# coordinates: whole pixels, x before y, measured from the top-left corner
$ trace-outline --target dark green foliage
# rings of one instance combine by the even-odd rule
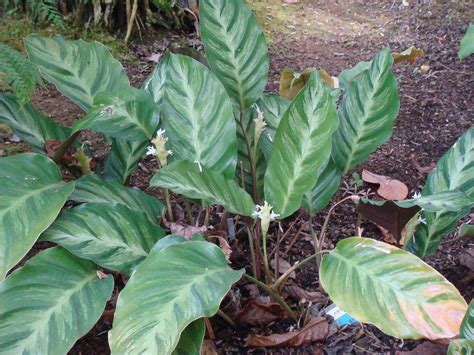
[[[37,83],[43,84],[41,78],[35,65],[32,63],[19,52],[4,44],[0,44],[0,90],[6,90],[11,89],[19,99],[21,105],[22,104],[26,103],[34,92]]]

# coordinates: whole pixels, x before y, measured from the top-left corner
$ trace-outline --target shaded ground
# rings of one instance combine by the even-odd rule
[[[360,173],[364,169],[396,178],[406,183],[412,192],[421,191],[425,176],[414,167],[412,154],[422,167],[435,163],[463,132],[473,125],[474,109],[473,103],[474,61],[472,57],[460,62],[457,57],[458,43],[474,14],[474,5],[445,3],[403,6],[400,1],[318,1],[302,0],[297,4],[282,6],[281,0],[256,0],[251,2],[265,28],[270,45],[271,71],[268,90],[277,91],[280,71],[287,66],[299,71],[309,67],[323,68],[333,76],[362,60],[368,60],[385,45],[390,45],[392,50],[401,51],[413,45],[424,50],[426,55],[414,65],[397,65],[395,71],[399,80],[401,107],[392,138],[372,155],[368,161],[355,170]],[[335,332],[326,342],[297,349],[273,349],[265,352],[278,354],[321,353],[322,349],[331,354],[346,352],[394,352],[412,349],[418,342],[402,342],[386,336],[372,327],[356,325]],[[460,264],[460,256],[470,247],[466,240],[444,245],[427,261],[458,287],[467,301],[473,297],[473,271]],[[219,353],[265,353],[264,349],[251,349],[243,347],[248,331],[266,334],[288,331],[293,324],[288,320],[279,321],[263,329],[240,327],[235,331],[217,318],[211,320],[216,335],[216,345]],[[69,124],[82,113],[52,89],[41,91],[34,101],[34,105],[58,121]],[[282,252],[289,250],[286,260],[292,264],[303,256],[309,255],[313,249],[305,227],[297,234],[307,217],[300,215],[280,248]],[[133,85],[139,86],[155,65],[145,60],[149,55],[164,50],[163,41],[158,41],[147,45],[132,45],[132,49],[139,59],[137,63],[125,65]],[[329,241],[325,248],[331,248],[340,239],[354,234],[356,217],[354,205],[346,204],[336,211],[329,229]],[[110,320],[102,319],[94,329],[73,347],[72,354],[107,354],[107,331],[110,327]],[[129,183],[145,190],[156,167],[145,159]],[[308,267],[297,273],[296,283],[307,290],[314,290],[319,286],[315,267]],[[99,135],[85,135],[99,162],[105,156],[107,149]],[[243,267],[248,260],[245,238],[236,245],[234,267]],[[243,304],[250,294],[245,282],[240,282],[234,289]],[[382,235],[372,224],[364,223],[364,235],[381,240]],[[320,230],[325,212],[313,220],[314,229]],[[345,182],[350,192],[355,190],[353,182],[348,177]],[[322,301],[314,307],[315,314],[325,305]],[[293,218],[283,224],[283,230],[289,228]],[[421,65],[430,66],[426,72],[419,69]],[[341,191],[333,200],[339,200],[345,192]],[[172,43],[177,39],[171,36],[167,39]],[[294,245],[288,246],[295,235]]]

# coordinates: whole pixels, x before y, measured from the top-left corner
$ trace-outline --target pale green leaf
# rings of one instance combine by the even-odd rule
[[[151,139],[157,129],[159,118],[155,103],[150,95],[145,91],[129,87],[121,90],[115,90],[112,92],[101,92],[95,96],[93,106],[85,117],[74,123],[73,130],[78,131],[84,129],[88,129],[103,133],[113,138],[135,141],[143,141],[147,139]]]
[[[199,14],[202,40],[210,67],[224,85],[235,106],[243,111],[257,101],[262,94],[268,80],[269,66],[268,50],[263,31],[251,11],[242,0],[206,0],[199,2]]]
[[[65,184],[61,180],[61,173],[55,163],[45,156],[32,153],[26,153],[0,159],[0,280],[2,280],[10,269],[25,256],[40,235],[56,218],[67,199],[74,189],[74,183]]]
[[[471,301],[468,308],[468,309],[461,325],[460,332],[460,338],[464,339],[473,340],[474,340],[474,302],[472,299]]]
[[[467,308],[467,304],[454,286],[435,270],[413,254],[385,243],[367,238],[347,238],[338,243],[336,249],[323,257],[320,269],[320,280],[324,288],[336,305],[359,321],[373,324],[388,335],[403,339],[414,339],[427,338],[432,340],[450,338],[458,335],[461,323]]]
[[[202,172],[197,164],[185,161],[177,161],[159,170],[152,179],[150,185],[165,188],[191,199],[200,199],[210,203],[221,205],[230,212],[246,216],[251,216],[255,209],[255,206],[250,195],[236,184],[234,180],[225,177],[222,173],[202,167]]]
[[[136,168],[140,160],[145,154],[147,145],[149,145],[149,140],[139,141],[133,141],[116,139],[112,139],[112,143],[106,162],[105,160],[104,172],[106,177],[110,179],[117,179],[123,184],[125,184],[130,176]]]
[[[474,352],[474,340],[460,339],[451,340],[451,341],[449,345],[447,355],[472,355]]]
[[[169,63],[170,55],[165,55],[156,66],[153,71],[143,84],[142,89],[150,93],[154,100],[157,106],[157,109],[161,112],[163,105],[164,98],[165,92],[165,87],[168,67]]]
[[[237,158],[236,127],[231,102],[222,85],[213,73],[200,63],[192,58],[180,55],[171,55],[168,61],[163,113],[163,126],[166,130],[166,135],[169,139],[167,148],[173,150],[173,159],[195,161],[209,168],[223,172],[230,177],[234,176]]]
[[[129,86],[129,81],[121,64],[114,59],[106,47],[97,42],[85,42],[81,40],[68,41],[60,36],[48,37],[42,37],[35,35],[28,35],[24,41],[30,60],[38,66],[41,74],[46,80],[55,85],[57,89],[85,111],[90,109],[97,94],[104,91],[115,91]]]
[[[362,62],[357,63],[353,68],[344,70],[339,74],[338,78],[340,86],[340,87],[345,89],[348,88],[350,83],[361,73],[369,69],[372,63],[372,61],[360,61]]]
[[[87,203],[63,212],[59,217],[43,234],[41,239],[47,241],[54,242],[80,258],[87,259],[105,268],[130,275],[134,267],[144,260],[155,243],[166,234],[164,230],[159,226],[148,221],[146,215],[142,212],[134,211],[123,205],[111,203]]]
[[[11,128],[16,135],[30,145],[35,152],[44,154],[45,150],[45,142],[48,140],[58,140],[62,141],[69,137],[71,130],[70,128],[58,124],[38,111],[29,103],[25,103],[21,106],[18,99],[14,95],[8,94],[0,94],[0,123],[5,123]]]
[[[338,112],[340,124],[333,138],[333,149],[332,154],[334,161],[344,176],[349,170],[365,160],[380,145],[387,141],[392,132],[394,121],[398,113],[400,101],[398,96],[396,79],[392,71],[393,58],[389,48],[385,48],[374,58],[369,68],[364,70],[353,79],[345,90]]]
[[[460,48],[458,54],[459,59],[463,60],[465,58],[474,53],[474,24],[471,23],[468,28],[460,43]]]
[[[201,350],[202,344],[204,340],[205,330],[206,330],[204,321],[203,319],[199,319],[189,324],[182,333],[177,346],[174,350],[172,354],[175,355],[201,355]]]
[[[124,186],[116,181],[112,180],[104,180],[96,175],[82,177],[75,181],[76,189],[69,199],[77,202],[114,203],[122,204],[135,211],[145,212],[150,222],[155,222],[161,217],[164,206],[160,201],[137,188],[129,187]]]
[[[315,185],[317,178],[316,174],[320,168],[326,164],[331,152],[331,141],[333,134],[337,127],[338,121],[335,106],[328,88],[317,72],[313,72],[306,86],[296,97],[284,114],[276,132],[272,152],[265,175],[265,198],[274,208],[281,218],[289,216],[301,206],[303,195]]]
[[[99,319],[113,290],[113,276],[101,278],[97,275],[97,269],[92,262],[78,258],[60,248],[53,248],[42,252],[32,258],[21,268],[17,270],[0,284],[0,350],[0,354],[65,354],[71,349],[75,342],[89,331]]]
[[[436,213],[425,211],[422,212],[422,217],[426,220],[426,224],[420,224],[415,231],[415,234],[408,246],[410,251],[423,258],[435,252],[441,242],[442,238],[450,233],[456,228],[458,221],[469,213],[474,202],[474,129],[470,129],[460,137],[457,141],[443,156],[438,162],[436,168],[429,174],[426,182],[421,194],[425,196],[452,191],[459,191],[466,194],[471,203],[459,208],[455,211],[447,208]]]
[[[200,318],[213,316],[217,311],[223,298],[235,282],[239,280],[244,271],[235,271],[230,268],[222,251],[216,245],[206,242],[191,241],[172,246],[153,252],[138,266],[118,298],[113,327],[108,336],[112,354],[135,354],[139,353],[162,354],[171,354],[176,347],[182,333],[190,323]]]
[[[325,166],[321,167],[317,175],[317,180],[315,186],[310,191],[306,192],[303,198],[303,206],[310,215],[313,216],[327,206],[331,198],[337,191],[341,182],[341,174],[331,158]]]

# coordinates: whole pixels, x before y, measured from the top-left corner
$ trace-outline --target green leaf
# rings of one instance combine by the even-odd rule
[[[139,141],[133,141],[116,139],[112,139],[112,144],[104,168],[105,176],[110,179],[117,179],[123,184],[125,184],[130,176],[136,168],[140,160],[145,154],[147,145],[149,144],[149,140]]]
[[[177,161],[159,170],[152,179],[150,183],[151,186],[157,186],[168,189],[191,199],[201,199],[209,203],[221,205],[230,212],[246,216],[251,216],[255,209],[255,206],[250,195],[237,185],[234,180],[227,178],[221,173],[215,171],[204,167],[200,170],[198,164],[185,161]]]
[[[264,115],[264,119],[267,125],[262,134],[259,142],[259,146],[267,161],[270,159],[271,152],[274,138],[282,117],[289,106],[290,102],[275,94],[264,94],[256,103]]]
[[[42,155],[31,153],[26,153],[0,159],[0,281],[4,278],[7,272],[24,257],[40,235],[56,218],[67,199],[74,189],[74,183],[65,184],[61,180],[61,174],[54,162]]]
[[[265,199],[272,205],[281,218],[289,216],[301,206],[303,195],[315,185],[317,178],[316,174],[319,169],[326,164],[331,152],[331,142],[332,136],[338,125],[338,120],[334,104],[328,88],[315,70],[311,76],[309,81],[305,87],[297,96],[284,114],[278,127],[275,137],[272,151],[264,181],[265,185]]]
[[[122,205],[111,203],[87,203],[62,213],[58,219],[43,234],[40,239],[56,243],[78,257],[90,260],[105,268],[130,275],[135,266],[144,260],[155,243],[166,234],[160,226],[150,223],[144,213],[132,210]]]
[[[41,74],[46,80],[55,85],[57,89],[85,111],[90,109],[97,94],[104,91],[117,91],[122,88],[129,87],[129,81],[121,64],[114,59],[106,47],[97,42],[88,43],[81,40],[67,41],[60,36],[49,37],[42,37],[35,35],[29,35],[24,40],[25,46],[31,61],[38,66]]]
[[[263,31],[251,11],[242,0],[213,0],[211,1],[200,1],[199,6],[199,14],[202,40],[210,67],[224,85],[235,106],[243,111],[257,101],[262,94],[268,80],[269,66],[268,50]]]
[[[388,335],[403,339],[416,339],[425,338],[433,340],[453,337],[457,335],[464,315],[467,309],[467,304],[454,286],[435,270],[411,253],[382,242],[366,238],[347,238],[338,243],[336,249],[323,258],[320,269],[320,280],[324,288],[336,305],[359,321],[373,324]]]
[[[91,262],[77,258],[62,248],[53,248],[42,252],[27,261],[24,267],[17,270],[0,284],[0,354],[65,354],[71,349],[75,342],[89,331],[99,319],[113,290],[113,276],[102,278],[98,277],[95,265]]]
[[[459,233],[459,237],[474,237],[474,225],[472,224],[463,224],[460,229]]]
[[[470,355],[474,353],[474,342],[473,340],[461,339],[456,339],[451,341],[449,345],[447,354],[450,355]]]
[[[135,141],[141,141],[152,138],[157,128],[159,120],[159,116],[156,110],[156,105],[150,95],[145,91],[129,87],[124,89],[111,92],[101,92],[95,96],[93,106],[85,117],[74,123],[73,130],[78,131],[84,129],[90,129],[107,135],[113,138],[124,139]]]
[[[457,211],[464,208],[470,208],[474,203],[474,201],[461,191],[453,190],[454,191],[449,191],[420,196],[421,197],[404,200],[396,200],[390,201],[402,208],[410,208],[414,206],[418,206],[427,211],[435,212],[440,211]],[[383,200],[374,200],[363,198],[362,201],[374,205],[381,206],[389,201]]]
[[[165,55],[156,66],[153,71],[143,84],[142,89],[150,93],[154,100],[156,104],[159,111],[161,112],[164,102],[165,89],[166,85],[166,80],[170,57],[170,55]]]
[[[244,271],[235,271],[230,268],[222,251],[216,245],[206,242],[190,241],[176,245],[171,245],[162,250],[154,251],[138,266],[119,296],[113,323],[113,328],[109,334],[109,342],[113,354],[135,354],[139,353],[162,354],[171,354],[176,347],[182,332],[192,322],[203,317],[210,317],[216,313],[224,296],[226,295],[233,283],[239,280]]]
[[[369,70],[372,63],[372,61],[362,61],[356,64],[353,68],[344,70],[340,73],[338,77],[339,83],[341,88],[347,89],[352,81],[361,73],[367,70]]]
[[[341,174],[331,158],[326,165],[321,167],[317,175],[317,180],[315,186],[310,191],[306,192],[303,198],[303,206],[308,213],[312,216],[319,212],[327,206],[333,196],[337,191],[341,182]]]
[[[69,199],[77,202],[100,203],[117,203],[126,206],[132,210],[146,213],[149,221],[154,223],[161,217],[164,207],[161,202],[137,188],[132,188],[121,185],[119,182],[112,180],[104,180],[96,175],[82,177],[75,181],[76,189]]]
[[[204,340],[205,330],[205,324],[203,319],[199,319],[189,324],[182,333],[177,346],[174,350],[172,354],[175,355],[200,355],[201,351],[202,344]]]
[[[472,299],[471,301],[468,308],[468,309],[461,325],[460,332],[460,337],[464,339],[473,340],[474,340],[474,302]]]
[[[163,126],[166,130],[166,134],[169,139],[167,146],[173,151],[173,157],[179,160],[199,161],[204,166],[223,172],[230,177],[234,176],[237,159],[236,128],[231,102],[222,85],[216,77],[205,66],[189,57],[178,55],[171,55],[168,59],[166,88],[165,92],[163,116]]]
[[[460,43],[460,48],[458,54],[459,59],[462,60],[470,55],[474,53],[474,25],[471,23],[468,28],[465,34]]]
[[[380,145],[387,141],[391,134],[393,123],[398,113],[400,101],[398,96],[396,79],[391,70],[393,62],[392,55],[389,48],[384,48],[374,59],[369,68],[363,71],[352,80],[346,89],[338,111],[340,122],[339,126],[333,138],[333,159],[343,175],[358,164],[366,160],[369,155]]]
[[[0,94],[0,123],[4,123],[8,125],[18,137],[25,141],[32,147],[33,151],[44,154],[45,150],[45,141],[53,139],[63,141],[69,137],[71,130],[69,127],[61,126],[35,109],[30,103],[25,103],[21,106],[19,101],[14,95],[8,94]]]
[[[443,193],[456,190],[465,193],[470,200],[471,205],[468,204],[454,211],[447,209],[434,213],[426,211],[422,211],[422,217],[426,220],[426,224],[420,224],[415,231],[415,234],[407,248],[418,256],[423,258],[435,252],[441,242],[442,238],[450,233],[456,228],[458,221],[469,213],[474,202],[474,129],[470,129],[460,137],[457,141],[443,156],[438,162],[436,168],[429,174],[422,192],[422,196],[427,196],[439,193]]]

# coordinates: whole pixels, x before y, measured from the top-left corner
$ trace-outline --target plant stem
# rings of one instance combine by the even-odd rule
[[[167,208],[168,216],[168,218],[170,222],[174,222],[174,220],[172,208],[170,198],[170,194],[168,189],[164,189],[165,200]]]
[[[210,211],[210,206],[207,206],[205,210],[204,225],[205,226],[207,227],[209,225]]]
[[[243,276],[260,287],[272,297],[288,314],[291,319],[295,321],[298,319],[296,314],[283,299],[279,294],[278,292],[273,289],[273,288],[268,286],[264,283],[249,275],[245,274]]]
[[[320,241],[318,238],[313,226],[312,222],[312,218],[310,217],[308,221],[310,228],[311,235],[313,240],[314,248],[316,254],[320,252],[321,246]],[[317,268],[319,271],[320,261],[321,261],[320,254],[316,259]]]
[[[220,309],[217,311],[217,315],[218,315],[231,326],[234,328],[236,327],[236,325],[234,321],[226,314]]]
[[[238,121],[246,147],[247,152],[249,160],[250,170],[252,182],[252,194],[253,200],[256,204],[257,200],[257,190],[256,177],[256,173],[254,169],[254,165],[252,161],[252,152],[249,140],[243,125],[243,113],[241,110],[240,115],[240,117]]]
[[[254,277],[257,278],[257,260],[255,251],[254,238],[253,233],[252,233],[250,228],[248,227],[247,226],[247,231],[248,235],[250,252],[251,254],[252,268],[252,272]]]
[[[262,233],[262,242],[263,260],[264,270],[265,272],[267,284],[271,284],[273,282],[273,278],[270,270],[267,253],[267,233]]]
[[[328,212],[321,230],[319,239],[319,243],[321,247],[323,246],[323,242],[326,236],[326,230],[327,230],[330,218],[335,208],[344,202],[350,199],[353,199],[354,197],[355,196],[351,195],[339,201],[332,206]]]
[[[80,131],[77,131],[72,134],[58,147],[54,153],[53,160],[57,163],[61,163],[63,159],[65,153],[69,147],[73,145],[80,133]]]
[[[194,225],[194,221],[192,211],[190,202],[185,197],[184,202],[186,213],[188,220],[189,225]]]
[[[275,290],[279,290],[280,288],[284,283],[290,274],[296,270],[312,260],[318,257],[320,254],[330,252],[327,250],[322,250],[306,258],[299,262],[297,262],[289,269],[282,275],[276,280],[272,288]]]

